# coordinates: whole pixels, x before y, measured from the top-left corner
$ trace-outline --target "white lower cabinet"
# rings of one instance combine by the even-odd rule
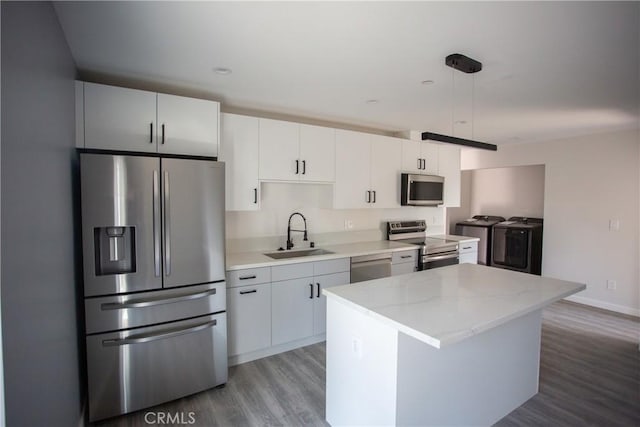
[[[350,258],[339,259],[228,271],[227,276],[227,284],[228,350],[231,363],[241,363],[274,354],[319,341],[326,330],[326,298],[322,294],[322,289],[334,286],[349,284],[350,278]]]
[[[322,293],[322,289],[348,284],[350,281],[350,271],[344,272],[325,275],[315,277],[316,283],[316,299],[314,299],[313,314],[314,319],[313,324],[313,333],[314,335],[326,333],[326,297]]]
[[[412,273],[418,270],[417,269],[418,249],[408,249],[410,250],[397,251],[392,254],[392,258],[391,275],[394,276],[404,274]]]
[[[244,286],[228,289],[227,294],[228,302],[227,307],[228,329],[228,349],[229,357],[270,347],[271,343],[271,283],[265,284]]]
[[[271,337],[272,345],[278,345],[304,338],[313,335],[313,303],[315,288],[314,290],[313,277],[309,277],[276,282],[272,283],[272,335]]]
[[[350,276],[350,261],[348,257],[343,259],[296,264],[272,267],[272,277],[274,281],[272,284],[272,345],[274,346],[324,333],[326,329],[326,299],[322,294],[322,289],[333,286],[348,284]],[[278,278],[287,279],[280,281],[275,281]]]
[[[459,242],[459,264],[465,263],[469,263],[476,264],[478,263],[478,244],[477,240],[472,242]]]

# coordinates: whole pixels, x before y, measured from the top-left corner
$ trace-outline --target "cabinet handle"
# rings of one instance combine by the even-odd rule
[[[311,283],[309,284],[310,288],[310,297],[308,298],[313,299],[313,284]]]
[[[296,170],[295,174],[299,174],[299,160],[296,160]]]
[[[463,247],[463,249],[471,249],[471,247]]]
[[[306,173],[306,160],[302,160],[302,174],[305,175]]]
[[[243,276],[239,277],[239,280],[243,280],[254,279],[256,278],[256,275],[252,275],[248,276]]]
[[[149,143],[153,143],[153,122],[151,122],[150,125],[150,136]]]
[[[257,204],[257,188],[254,188],[254,204]]]
[[[422,169],[421,164],[422,166],[422,159],[418,158],[417,160],[418,166],[417,165],[418,170],[421,170]]]
[[[162,132],[162,138],[161,143],[164,144],[165,144],[165,124],[162,124],[162,128],[161,126]]]
[[[250,294],[253,293],[257,293],[257,290],[255,289],[252,290],[242,291],[239,292],[240,295]]]
[[[402,255],[401,258],[403,259],[410,258],[413,256],[411,255]]]
[[[376,191],[374,191],[376,190],[372,191],[373,195],[373,199],[372,203],[376,203]]]
[[[366,203],[371,203],[371,191],[366,191],[367,195],[366,199]]]
[[[320,283],[316,283],[317,287],[317,298],[320,298]]]
[[[426,170],[426,159],[421,159],[422,163],[422,169],[425,170]]]

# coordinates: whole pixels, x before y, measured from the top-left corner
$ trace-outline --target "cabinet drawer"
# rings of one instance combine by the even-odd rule
[[[315,276],[322,275],[344,272],[350,272],[350,258],[342,258],[331,260],[314,262],[313,272]]]
[[[229,290],[227,311],[228,319],[228,343],[229,357],[266,348],[271,345],[271,285],[268,283],[259,285],[237,287]]]
[[[459,252],[460,254],[464,253],[473,252],[477,252],[478,250],[478,244],[477,240],[472,242],[461,242],[459,245]]]
[[[273,282],[286,280],[298,278],[309,277],[313,276],[314,272],[314,267],[312,262],[308,262],[306,263],[301,263],[277,266],[272,267],[271,275]]]
[[[416,263],[417,255],[417,250],[413,250],[400,251],[392,253],[392,264],[407,263]]]
[[[271,281],[271,267],[261,267],[259,268],[245,269],[241,270],[227,271],[227,287],[233,287],[266,283]]]

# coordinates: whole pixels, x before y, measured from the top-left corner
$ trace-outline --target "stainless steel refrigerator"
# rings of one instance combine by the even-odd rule
[[[220,385],[227,382],[227,346],[224,230],[224,163],[209,160],[105,154],[82,152],[80,156],[85,322],[90,422],[141,409]]]

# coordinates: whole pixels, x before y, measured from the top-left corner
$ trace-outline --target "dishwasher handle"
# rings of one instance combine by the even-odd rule
[[[354,265],[373,262],[391,262],[392,258],[391,253],[381,253],[383,254],[365,255],[361,256],[351,257],[351,264]]]

